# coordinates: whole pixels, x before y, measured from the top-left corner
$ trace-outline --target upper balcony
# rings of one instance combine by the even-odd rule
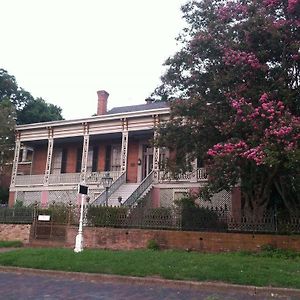
[[[65,173],[63,174],[50,174],[48,186],[72,186],[76,185],[80,183],[80,173]],[[43,186],[44,180],[44,175],[17,175],[15,182],[15,187],[32,187]],[[86,176],[86,184],[93,186],[102,187],[101,179],[106,172],[89,172]],[[121,171],[110,171],[109,173],[113,180],[114,181],[121,175]]]

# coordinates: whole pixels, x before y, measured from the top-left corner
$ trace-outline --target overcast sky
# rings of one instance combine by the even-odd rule
[[[175,39],[182,29],[184,25],[180,8],[187,0],[50,0],[0,0],[1,14],[0,22],[1,30],[0,67],[6,69],[10,74],[15,76],[19,85],[30,92],[35,97],[42,97],[48,102],[61,106],[64,118],[69,119],[88,117],[96,112],[97,100],[96,91],[103,89],[110,93],[108,108],[119,106],[143,103],[159,83],[164,69],[162,65],[166,59],[176,51],[176,43]]]

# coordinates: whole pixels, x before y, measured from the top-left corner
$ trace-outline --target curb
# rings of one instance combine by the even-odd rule
[[[218,292],[235,291],[243,292],[251,295],[276,297],[281,296],[287,296],[300,297],[300,289],[299,289],[268,287],[260,287],[243,285],[229,284],[221,282],[204,282],[190,281],[172,280],[153,277],[139,277],[115,275],[72,272],[59,271],[53,270],[44,270],[27,268],[13,267],[0,266],[0,272],[24,274],[43,276],[48,276],[72,280],[88,281],[90,282],[134,284],[141,285],[165,286],[166,287],[180,289],[207,290]]]

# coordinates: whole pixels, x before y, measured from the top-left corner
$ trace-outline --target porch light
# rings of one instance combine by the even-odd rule
[[[109,172],[106,172],[102,178],[101,181],[102,184],[105,189],[106,193],[105,202],[106,206],[108,206],[108,190],[111,185],[113,181],[113,179],[110,175]]]

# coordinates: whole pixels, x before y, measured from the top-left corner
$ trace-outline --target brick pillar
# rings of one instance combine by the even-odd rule
[[[156,208],[160,207],[160,188],[154,187],[153,188],[151,191],[151,208]]]
[[[8,205],[11,209],[14,205],[15,203],[15,200],[16,192],[9,192],[9,198]]]

